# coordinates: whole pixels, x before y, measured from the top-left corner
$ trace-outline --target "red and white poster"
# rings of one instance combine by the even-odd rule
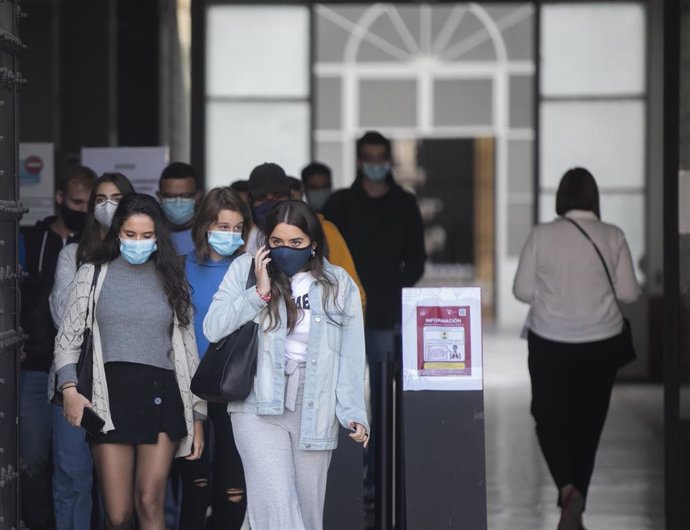
[[[472,357],[470,347],[471,343],[470,306],[417,306],[417,346],[418,368],[420,374],[432,376],[461,375],[471,375]]]
[[[403,290],[403,378],[405,390],[474,390],[483,388],[481,313],[481,293],[479,288],[412,288]]]

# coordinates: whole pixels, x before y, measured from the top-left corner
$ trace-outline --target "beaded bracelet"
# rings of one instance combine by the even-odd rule
[[[258,287],[256,289],[257,295],[261,298],[263,302],[267,303],[270,301],[271,297],[271,293],[269,290],[269,293],[265,295],[263,295],[259,292]]]

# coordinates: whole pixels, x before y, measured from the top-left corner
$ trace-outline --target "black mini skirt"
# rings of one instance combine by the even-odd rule
[[[159,433],[166,433],[172,441],[182,440],[187,434],[183,404],[174,371],[146,365],[126,362],[111,362],[105,364],[105,370],[109,396],[110,412],[115,429],[107,433],[100,433],[94,436],[87,435],[87,441],[91,444],[111,443],[124,444],[153,444],[157,443]]]

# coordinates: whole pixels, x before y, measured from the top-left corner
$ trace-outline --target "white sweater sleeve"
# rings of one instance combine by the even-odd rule
[[[91,264],[84,264],[77,272],[74,284],[74,288],[69,291],[68,301],[61,321],[55,341],[54,354],[54,368],[57,373],[65,365],[78,363],[84,331],[86,327],[86,314],[95,267]]]
[[[64,247],[59,254],[56,269],[54,284],[49,297],[49,303],[52,318],[56,328],[59,328],[61,322],[67,306],[70,293],[74,285],[77,273],[77,267],[76,260],[78,243],[71,243]]]

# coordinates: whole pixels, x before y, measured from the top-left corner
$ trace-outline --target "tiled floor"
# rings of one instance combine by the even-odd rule
[[[489,530],[556,530],[559,512],[555,504],[556,492],[538,446],[529,410],[530,392],[526,361],[527,355],[526,342],[511,335],[486,335],[484,344],[488,512]],[[654,385],[620,384],[615,388],[609,415],[602,439],[589,497],[585,523],[588,530],[664,530],[662,387]]]

